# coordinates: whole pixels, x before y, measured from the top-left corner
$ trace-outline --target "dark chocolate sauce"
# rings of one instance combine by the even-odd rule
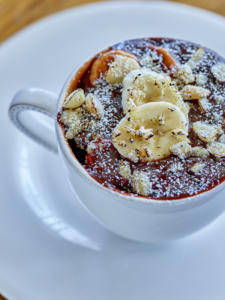
[[[148,173],[151,186],[151,191],[148,197],[158,199],[177,199],[195,195],[213,188],[225,179],[225,158],[216,158],[211,156],[206,159],[199,157],[190,157],[182,160],[172,155],[170,157],[153,162],[133,162],[121,156],[112,144],[111,137],[112,131],[123,116],[121,100],[121,86],[117,85],[113,87],[106,83],[103,77],[95,89],[91,84],[89,78],[91,67],[97,56],[88,62],[78,71],[76,76],[71,82],[68,94],[77,88],[83,88],[86,93],[91,92],[95,93],[102,102],[105,113],[105,118],[99,126],[97,126],[95,132],[99,137],[96,141],[96,150],[90,154],[86,153],[87,144],[91,139],[93,132],[84,131],[74,139],[68,141],[69,145],[76,157],[93,178],[105,186],[126,193],[132,193],[132,188],[130,182],[122,177],[119,173],[118,165],[121,159],[126,160],[129,164],[132,172],[135,170],[141,170]],[[216,100],[218,96],[222,96],[225,100],[225,84],[216,82],[214,77],[211,72],[211,66],[220,61],[225,63],[224,59],[210,49],[205,48],[205,53],[203,59],[193,70],[194,74],[202,73],[207,79],[203,86],[211,91],[211,93],[208,98],[214,109],[206,113],[200,110],[197,101],[192,101],[192,105],[189,113],[189,121],[190,125],[188,138],[191,140],[191,146],[201,146],[206,147],[205,143],[200,140],[193,131],[191,123],[201,120],[214,125],[217,121],[215,118],[215,113],[225,117],[225,101],[219,104]],[[109,49],[120,49],[128,52],[136,56],[140,61],[156,47],[166,48],[178,63],[183,64],[187,62],[193,54],[199,49],[199,45],[187,41],[164,38],[152,38],[150,39],[138,39],[126,41],[113,46]],[[201,163],[205,163],[204,172],[199,175],[193,174],[191,167],[196,163]],[[163,60],[156,56],[154,62],[156,67],[170,75],[170,71],[163,64]],[[225,124],[222,124],[222,129],[225,130]]]

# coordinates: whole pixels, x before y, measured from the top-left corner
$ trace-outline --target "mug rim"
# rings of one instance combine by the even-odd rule
[[[225,180],[221,182],[214,187],[199,193],[198,194],[176,199],[156,199],[154,198],[141,196],[130,193],[125,192],[111,188],[106,187],[93,178],[88,172],[81,164],[76,157],[65,138],[62,127],[59,124],[57,120],[57,115],[61,108],[64,100],[72,81],[75,77],[78,71],[83,65],[94,57],[94,56],[86,61],[77,65],[70,74],[64,84],[58,97],[56,108],[56,122],[55,122],[57,142],[61,150],[68,162],[78,174],[96,188],[99,188],[108,195],[115,196],[122,200],[151,205],[158,206],[172,206],[183,205],[189,203],[193,201],[198,202],[205,198],[207,196],[212,196],[217,192],[225,188]]]

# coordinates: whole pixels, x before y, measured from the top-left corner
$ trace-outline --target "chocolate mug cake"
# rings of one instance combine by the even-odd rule
[[[106,187],[110,188],[122,193],[131,193],[147,198],[163,200],[173,200],[193,196],[213,188],[225,179],[225,59],[211,50],[191,42],[166,38],[144,38],[121,42],[99,53],[80,68],[71,82],[63,105],[58,114],[58,121],[64,132],[65,138],[74,155],[93,178]]]

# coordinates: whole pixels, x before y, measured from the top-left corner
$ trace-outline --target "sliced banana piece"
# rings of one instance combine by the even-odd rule
[[[170,149],[172,145],[182,141],[188,141],[187,137],[188,131],[188,125],[186,117],[177,106],[167,102],[150,102],[136,107],[122,119],[113,131],[112,140],[114,146],[121,155],[133,161],[155,161],[166,157],[170,155]]]
[[[169,77],[152,71],[148,69],[141,69],[132,71],[127,75],[125,77],[123,81],[122,101],[123,109],[125,114],[135,107],[141,105],[145,103],[151,102],[162,101],[171,103],[179,107],[182,112],[186,115],[188,114],[187,108],[180,95],[177,89],[173,86]]]
[[[116,55],[119,55],[129,57],[136,60],[138,59],[133,55],[128,52],[118,49],[114,50],[110,50],[100,53],[92,65],[90,72],[90,78],[89,76],[90,82],[94,87],[96,84],[96,80],[102,75],[100,74],[105,74],[109,68],[109,66],[114,60]]]
[[[105,77],[106,81],[110,84],[117,84],[122,82],[125,76],[133,70],[140,69],[140,66],[136,59],[122,55],[115,55],[114,61],[110,64],[109,68]]]

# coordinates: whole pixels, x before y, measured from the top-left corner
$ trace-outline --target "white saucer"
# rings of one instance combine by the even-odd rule
[[[72,196],[67,184],[59,158],[40,147],[17,131],[8,121],[7,110],[11,97],[21,87],[37,86],[58,92],[66,78],[75,65],[85,60],[99,50],[120,40],[144,36],[168,36],[192,40],[214,49],[225,57],[224,39],[225,23],[224,18],[198,9],[166,2],[124,3],[115,2],[90,5],[66,11],[45,19],[27,28],[9,40],[0,47],[1,122],[0,139],[1,143],[0,178],[0,291],[12,300],[57,300],[66,299],[89,300],[150,300],[178,299],[187,300],[211,299],[220,300],[225,299],[225,241],[224,237],[225,227],[225,218],[224,214],[212,224],[200,232],[190,237],[171,244],[157,245],[145,245],[127,241],[112,234],[96,223]],[[71,199],[70,204],[64,205],[65,198]]]

